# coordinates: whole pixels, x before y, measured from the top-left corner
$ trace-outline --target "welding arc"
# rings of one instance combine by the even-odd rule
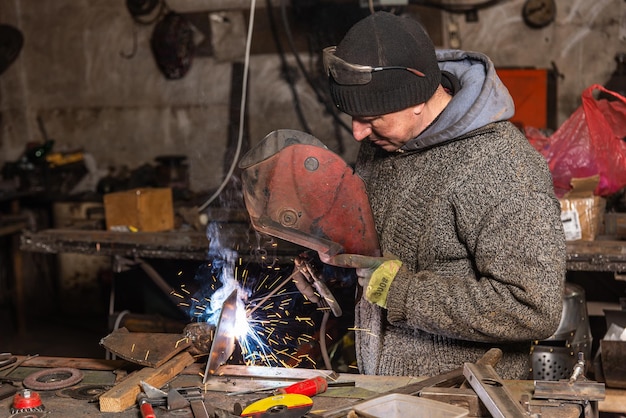
[[[276,287],[269,293],[261,299],[259,303],[249,311],[247,313],[247,317],[251,317],[252,313],[254,312],[261,306],[270,298],[273,296],[290,281],[301,271],[297,270],[290,275],[285,279]]]

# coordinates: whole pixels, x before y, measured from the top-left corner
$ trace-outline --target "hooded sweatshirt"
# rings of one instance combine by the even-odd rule
[[[551,176],[545,160],[508,119],[515,112],[512,98],[498,77],[489,58],[481,54],[454,50],[437,51],[443,85],[453,93],[452,101],[427,129],[396,152],[389,153],[366,141],[362,143],[355,170],[365,181],[383,254],[399,258],[404,263],[390,286],[385,310],[360,298],[356,306],[357,358],[361,374],[432,376],[460,367],[466,362],[476,362],[489,348],[498,347],[505,353],[495,370],[505,379],[521,379],[529,377],[530,341],[548,338],[557,328],[561,318],[566,251],[558,201],[554,194]]]

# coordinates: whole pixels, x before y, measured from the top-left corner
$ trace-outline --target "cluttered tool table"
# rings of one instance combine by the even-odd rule
[[[429,378],[389,376],[368,376],[353,374],[339,374],[323,370],[236,366],[223,366],[219,372],[204,384],[202,374],[203,364],[197,362],[187,353],[181,353],[159,367],[139,368],[125,360],[18,356],[10,373],[2,378],[0,389],[0,416],[21,417],[134,417],[236,417],[240,416],[271,417],[301,417],[380,416],[377,408],[385,408],[387,417],[393,416],[394,410],[411,407],[411,416],[461,417],[466,416],[500,416],[487,410],[484,402],[475,402],[484,396],[470,388],[452,388],[450,383],[464,381],[457,371]],[[534,400],[533,393],[539,391],[532,381],[505,381],[502,388],[506,393],[491,392],[486,399],[494,399],[495,409],[505,416],[530,416],[520,407],[513,411],[507,411],[506,399],[523,400],[538,407],[543,402],[542,417],[565,417],[594,416],[581,413],[582,403],[571,400]],[[626,412],[626,394],[621,390],[607,389],[604,400],[599,402],[599,411]],[[466,365],[465,374],[477,373],[476,365]],[[552,396],[559,391],[554,386],[549,390]],[[329,384],[321,386],[317,383],[321,379]],[[409,405],[406,400],[414,398]]]

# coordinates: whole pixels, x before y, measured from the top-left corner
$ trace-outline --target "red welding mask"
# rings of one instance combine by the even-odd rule
[[[363,181],[343,159],[328,149],[323,143],[313,136],[296,130],[278,130],[270,133],[240,160],[239,166],[242,170],[242,186],[246,208],[250,216],[253,227],[258,231],[331,256],[342,253],[380,256],[379,244],[368,199]]]

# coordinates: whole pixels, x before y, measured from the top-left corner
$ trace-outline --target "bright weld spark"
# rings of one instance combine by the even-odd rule
[[[177,275],[180,276],[184,273],[183,272],[182,270],[178,272]]]
[[[235,314],[235,334],[242,356],[242,364],[293,367],[299,365],[304,360],[296,355],[302,348],[296,343],[310,340],[309,336],[302,338],[301,333],[311,332],[314,327],[313,321],[305,315],[295,318],[297,304],[308,303],[301,297],[287,297],[290,293],[298,295],[290,278],[293,272],[286,272],[285,266],[281,266],[277,263],[255,265],[255,269],[248,269],[243,259],[231,248],[214,245],[220,241],[212,234],[220,231],[215,225],[207,227],[210,245],[208,257],[212,257],[212,261],[198,271],[205,273],[197,277],[204,282],[203,289],[189,299],[194,306],[188,312],[199,321],[204,321],[215,324],[220,315],[223,302],[235,288],[238,294],[237,308]],[[199,306],[202,300],[208,301],[204,306]],[[258,256],[257,260],[266,255],[261,252]],[[291,286],[291,290],[284,288],[287,284]],[[288,331],[293,332],[293,337]],[[276,247],[276,243],[271,244]]]
[[[183,296],[178,293],[174,291],[173,290],[170,294],[176,297],[183,299],[185,297]]]

